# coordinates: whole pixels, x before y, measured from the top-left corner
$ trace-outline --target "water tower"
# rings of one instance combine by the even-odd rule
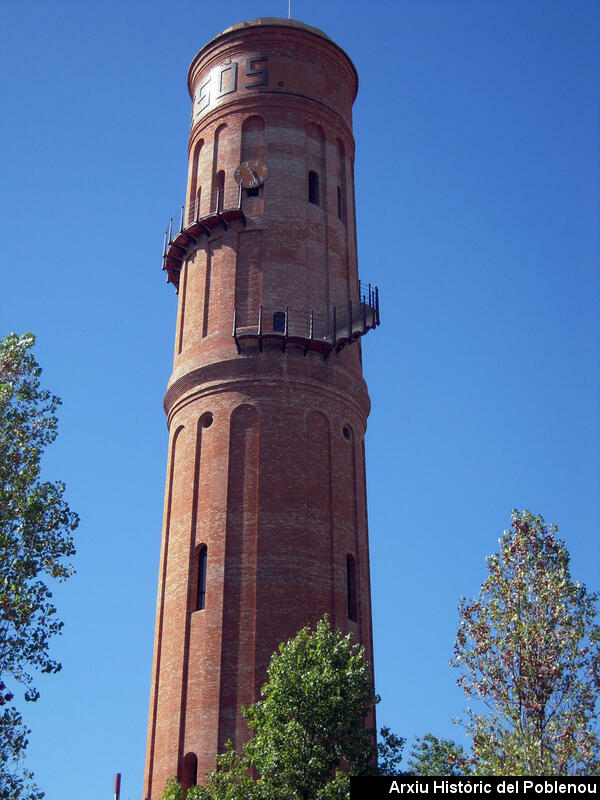
[[[187,77],[192,106],[187,196],[179,218],[172,221],[165,237],[163,266],[178,295],[173,371],[165,397],[169,443],[144,796],[158,800],[169,776],[176,775],[186,787],[202,779],[229,738],[239,749],[249,734],[239,708],[258,699],[270,657],[277,644],[327,613],[333,625],[356,635],[373,663],[364,443],[370,403],[362,373],[361,337],[379,324],[378,289],[358,280],[353,163],[352,106],[357,90],[357,73],[346,53],[321,31],[295,21],[265,18],[232,26],[204,46],[193,60]]]

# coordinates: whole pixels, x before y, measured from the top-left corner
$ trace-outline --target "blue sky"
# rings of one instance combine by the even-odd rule
[[[373,405],[367,434],[368,490],[377,691],[383,696],[377,719],[406,737],[430,732],[463,740],[452,720],[465,705],[448,664],[456,631],[458,595],[475,595],[485,577],[485,556],[494,551],[513,507],[528,508],[558,523],[572,555],[572,573],[591,588],[600,588],[598,532],[600,401],[598,300],[600,255],[599,2],[408,0],[373,2],[292,0],[292,16],[325,31],[349,53],[359,71],[360,85],[355,114],[358,239],[360,277],[380,286],[382,326],[364,340],[364,365]],[[0,332],[33,330],[46,385],[63,397],[59,438],[46,455],[46,475],[67,481],[69,502],[81,514],[75,577],[54,593],[66,626],[52,650],[65,669],[41,684],[42,698],[24,709],[31,728],[29,763],[49,800],[100,800],[111,795],[115,771],[123,772],[122,800],[141,798],[167,442],[162,396],[171,369],[176,299],[160,270],[163,230],[184,199],[190,105],[185,83],[188,64],[204,43],[232,23],[261,16],[287,16],[287,1],[238,2],[69,2],[5,4],[0,58],[3,255]]]

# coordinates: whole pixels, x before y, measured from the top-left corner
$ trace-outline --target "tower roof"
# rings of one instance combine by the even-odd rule
[[[332,41],[328,35],[318,28],[308,25],[299,21],[285,18],[269,17],[261,17],[256,19],[248,21],[242,21],[231,26],[220,33],[215,38],[233,31],[243,29],[248,27],[261,26],[294,27],[307,31],[320,36],[330,41]]]
[[[348,62],[355,76],[355,86],[358,87],[358,74],[354,64],[346,52],[324,32],[317,28],[296,20],[274,17],[261,17],[253,20],[242,21],[233,25],[222,31],[214,37],[201,48],[192,60],[188,72],[188,88],[191,88],[191,78],[192,72],[199,59],[222,38],[234,33],[258,27],[269,28],[289,28],[305,32],[323,39],[330,45],[338,49]]]

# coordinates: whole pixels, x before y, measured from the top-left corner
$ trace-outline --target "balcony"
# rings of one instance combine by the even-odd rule
[[[326,360],[333,350],[337,352],[380,325],[379,296],[377,287],[359,282],[357,301],[331,306],[326,313],[295,309],[286,305],[277,306],[239,307],[234,308],[233,335],[238,353],[275,346],[285,352],[288,346],[302,349],[305,356],[309,351],[319,352]],[[181,268],[190,248],[198,246],[198,239],[204,235],[210,235],[219,225],[226,230],[231,222],[239,220],[246,226],[246,218],[242,204],[255,202],[253,197],[246,197],[240,185],[233,190],[217,189],[212,211],[207,198],[202,206],[199,200],[186,212],[185,206],[181,207],[178,230],[174,229],[172,217],[166,231],[162,258],[163,268],[167,273],[167,283],[172,283],[178,293]]]
[[[285,351],[288,347],[301,348],[305,356],[309,351],[318,352],[326,360],[333,351],[338,352],[380,324],[378,288],[361,282],[359,286],[359,302],[350,301],[342,306],[331,306],[327,314],[319,314],[312,309],[300,311],[287,306],[269,307],[261,305],[256,308],[234,308],[233,335],[238,353],[275,347]]]
[[[167,272],[167,283],[172,283],[178,293],[181,267],[191,245],[197,246],[199,237],[210,234],[219,226],[226,230],[231,222],[239,220],[246,226],[246,218],[242,206],[243,190],[241,186],[226,190],[217,187],[213,203],[210,197],[205,201],[196,200],[194,207],[189,208],[186,216],[185,206],[181,207],[178,230],[176,223],[174,228],[174,218],[171,218],[165,234],[161,268]],[[245,202],[252,202],[251,197]]]

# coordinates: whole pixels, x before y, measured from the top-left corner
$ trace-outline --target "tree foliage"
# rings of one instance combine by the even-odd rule
[[[243,755],[237,755],[230,743],[226,752],[218,757],[218,770],[208,773],[206,786],[191,787],[186,800],[236,800],[241,797],[257,800],[345,800],[349,797],[349,776],[370,774],[376,771],[376,753],[374,731],[365,728],[364,721],[377,699],[374,694],[370,669],[364,657],[364,649],[351,641],[352,636],[331,628],[326,617],[317,623],[315,630],[305,627],[293,638],[281,644],[271,659],[268,670],[268,680],[262,688],[262,699],[242,711],[254,735],[244,746]],[[386,740],[390,759],[404,742],[388,733]]]
[[[597,775],[600,765],[596,705],[600,689],[600,629],[595,621],[597,596],[572,579],[569,570],[569,555],[564,542],[556,537],[557,526],[547,527],[542,517],[529,513],[512,511],[512,526],[500,540],[500,552],[487,558],[489,574],[478,597],[470,602],[461,597],[460,618],[452,665],[462,671],[458,681],[468,698],[479,698],[488,709],[487,714],[476,713],[471,708],[464,723],[473,741],[471,761],[475,774],[494,775]]]
[[[470,774],[466,755],[462,747],[451,740],[440,738],[429,733],[421,738],[417,737],[410,753],[408,764],[410,774],[418,776],[459,776]]]
[[[162,794],[162,800],[184,800],[183,791],[181,785],[174,776],[173,776],[168,779]]]
[[[292,639],[280,645],[268,668],[268,680],[262,689],[262,699],[244,712],[254,736],[247,744],[246,751],[253,766],[260,772],[262,779],[278,796],[297,797],[301,800],[336,797],[347,784],[348,774],[365,775],[375,763],[374,732],[364,728],[364,719],[375,703],[371,673],[361,646],[351,644],[351,635],[345,636],[338,630],[332,630],[326,618],[318,622],[315,630],[305,627]]]
[[[390,776],[404,774],[399,768],[403,757],[403,751],[406,739],[395,734],[387,727],[382,727],[380,731],[377,747],[377,774],[383,776]]]
[[[72,534],[78,524],[78,518],[63,499],[64,483],[41,481],[40,462],[46,447],[55,439],[57,432],[56,412],[61,400],[40,386],[41,370],[30,350],[35,342],[33,334],[11,334],[0,341],[0,707],[0,796],[31,799],[43,796],[32,784],[32,776],[21,766],[29,732],[23,722],[20,712],[11,704],[20,685],[25,701],[35,701],[40,695],[33,682],[33,672],[56,673],[62,666],[49,655],[50,640],[63,628],[52,602],[49,580],[64,580],[73,572],[68,559],[75,553]]]
[[[251,763],[246,755],[241,756],[236,753],[232,743],[228,740],[225,753],[217,755],[217,769],[208,773],[206,786],[194,786],[190,788],[186,796],[186,800],[238,800],[242,798],[246,800],[264,800],[271,797],[268,786],[263,780],[256,781],[252,776]]]

